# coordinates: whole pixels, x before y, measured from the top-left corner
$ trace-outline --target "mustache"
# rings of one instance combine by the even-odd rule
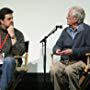
[[[14,22],[12,22],[9,24],[14,26]]]

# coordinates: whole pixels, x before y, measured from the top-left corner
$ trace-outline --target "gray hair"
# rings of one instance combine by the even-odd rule
[[[73,16],[77,18],[78,19],[78,23],[83,23],[84,21],[85,16],[85,12],[83,8],[79,7],[78,7],[74,6],[76,7],[72,7],[69,9],[74,10]]]

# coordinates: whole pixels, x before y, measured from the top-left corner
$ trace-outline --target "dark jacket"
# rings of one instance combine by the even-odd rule
[[[66,61],[69,57],[71,60],[77,60],[75,61],[81,60],[86,61],[86,56],[84,55],[88,52],[90,52],[90,26],[84,23],[83,23],[81,28],[79,29],[81,29],[80,33],[79,31],[73,40],[67,31],[66,31],[68,27],[63,30],[62,33],[57,41],[55,47],[54,45],[53,50],[54,54],[57,49],[65,50],[63,49],[68,49],[69,48],[73,50],[73,54],[68,57],[67,55],[61,56],[61,60],[65,60],[66,58]]]
[[[23,55],[23,54],[25,51],[24,38],[23,34],[18,30],[16,29],[14,29],[15,34],[17,41],[15,44],[15,45],[12,46],[11,41],[11,39],[9,35],[2,49],[2,52],[5,53],[5,57],[9,56],[22,55]],[[1,42],[3,42],[7,34],[8,34],[7,30],[5,30],[0,27],[0,32]]]

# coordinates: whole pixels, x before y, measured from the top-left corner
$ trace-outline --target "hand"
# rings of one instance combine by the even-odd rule
[[[14,27],[15,26],[11,25],[7,28],[8,34],[11,36],[9,37],[14,37],[15,36],[14,31]]]
[[[12,25],[10,25],[7,30],[9,35],[10,35],[12,44],[13,46],[17,41],[16,37],[14,33],[14,26]]]
[[[59,49],[56,50],[56,55],[60,55],[61,50]]]
[[[72,49],[67,49],[62,51],[61,50],[60,55],[71,55],[72,53]]]

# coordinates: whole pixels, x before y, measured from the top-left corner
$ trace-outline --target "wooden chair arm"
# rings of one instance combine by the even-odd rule
[[[19,71],[27,71],[29,69],[27,69],[28,57],[28,53],[26,51],[25,55],[21,56],[18,55],[16,56],[13,57],[16,59],[16,70]],[[25,61],[23,65],[20,66],[22,67],[18,67],[18,62],[19,64],[18,59],[19,58],[23,59],[23,57]]]
[[[90,68],[90,53],[86,53],[87,59],[87,64],[89,70]]]
[[[90,56],[90,53],[86,53],[86,56]]]
[[[85,55],[87,56],[87,64],[84,70],[84,75],[80,78],[79,83],[80,87],[82,85],[89,72],[90,68],[90,53],[86,53]]]
[[[25,60],[25,64],[23,65],[27,65],[28,61],[28,53],[24,53],[26,54],[24,56],[20,56],[18,55],[13,57],[16,59],[16,63],[19,57],[20,58],[22,59],[23,57]]]

